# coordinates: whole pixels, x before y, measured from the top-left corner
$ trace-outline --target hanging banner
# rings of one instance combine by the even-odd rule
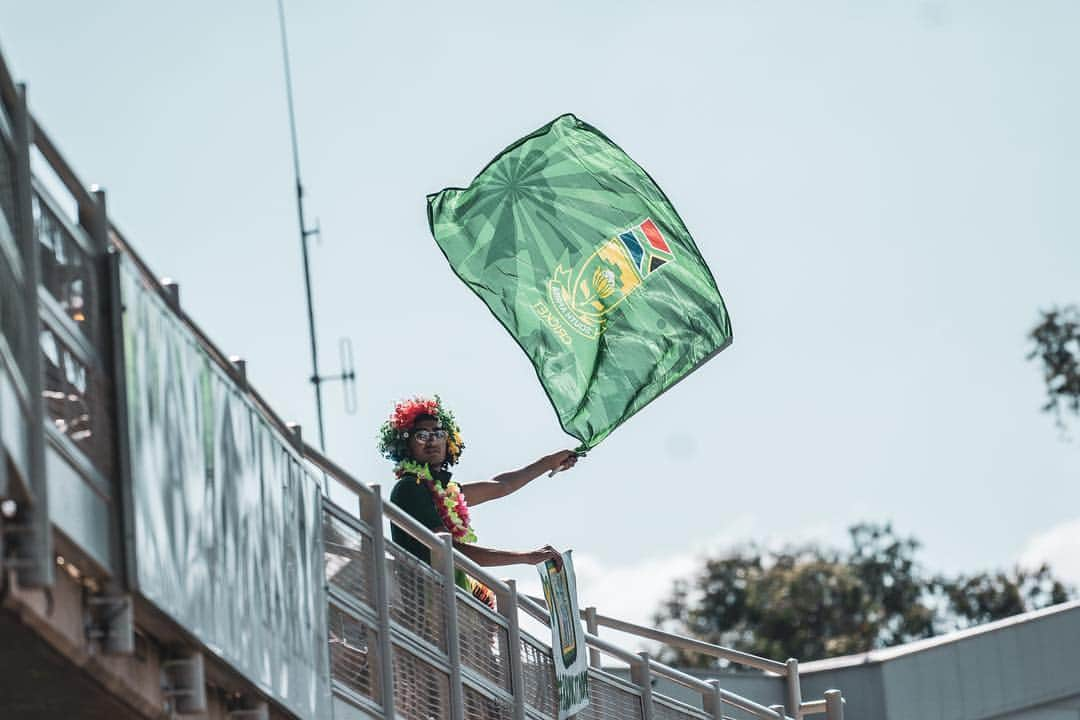
[[[549,560],[536,566],[541,578],[550,618],[552,637],[552,653],[558,696],[559,713],[558,720],[565,720],[589,706],[587,648],[584,633],[581,627],[576,588],[576,581],[570,550],[562,554],[563,568],[560,573],[553,561]]]
[[[144,281],[131,260],[123,259],[120,276],[123,305],[123,331],[131,473],[131,494],[135,579],[139,593],[202,642],[205,647],[302,720],[320,720],[331,715],[324,581],[321,553],[321,498],[318,480],[309,473],[293,447],[202,348],[191,331]]]

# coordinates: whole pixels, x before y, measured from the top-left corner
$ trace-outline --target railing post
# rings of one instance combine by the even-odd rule
[[[127,622],[106,623],[108,634],[103,641],[103,648],[114,654],[132,654],[134,650],[134,625],[131,619],[132,600],[124,591],[131,588],[135,578],[134,549],[128,531],[128,501],[130,475],[126,420],[126,393],[123,386],[126,375],[124,366],[122,314],[112,310],[120,308],[122,301],[118,285],[120,278],[116,257],[108,253],[107,199],[105,190],[96,185],[91,187],[92,206],[80,206],[80,222],[90,238],[93,248],[93,262],[97,286],[105,290],[95,295],[97,306],[87,310],[93,314],[91,342],[97,346],[109,371],[114,409],[111,420],[112,445],[110,451],[115,467],[112,480],[111,518],[108,527],[110,551],[116,569],[106,583],[106,593],[90,601],[111,608],[125,608]]]
[[[372,494],[368,502],[361,502],[361,515],[371,533],[372,543],[372,576],[374,583],[374,602],[377,618],[378,645],[380,660],[379,666],[380,688],[384,718],[394,720],[394,687],[390,613],[389,604],[389,584],[386,563],[386,549],[383,531],[383,509],[380,485],[372,485]]]
[[[711,693],[702,695],[703,707],[706,713],[710,713],[712,720],[723,720],[723,703],[720,685],[718,680],[707,680],[708,684],[713,688]]]
[[[228,358],[230,362],[233,366],[236,372],[236,381],[245,392],[248,388],[247,365],[247,361],[239,356],[233,355]]]
[[[786,660],[787,674],[785,679],[786,701],[787,714],[796,720],[802,720],[802,708],[801,710],[802,699],[800,679],[797,659],[790,658]]]
[[[458,625],[455,568],[453,552],[453,539],[451,535],[441,533],[443,541],[438,564],[443,578],[443,596],[445,608],[447,652],[450,669],[451,720],[464,720],[464,703],[461,668],[460,641]]]
[[[652,701],[650,657],[647,652],[641,652],[639,655],[640,661],[631,664],[631,678],[634,684],[640,688],[642,704],[642,720],[653,720],[653,705]]]
[[[109,247],[106,195],[105,189],[97,185],[91,185],[90,193],[93,204],[89,206],[79,203],[79,223],[86,230],[92,245],[92,251],[95,258],[102,256],[106,253]]]
[[[597,610],[595,606],[590,606],[585,609],[586,628],[588,633],[598,637],[599,629],[597,618]],[[594,668],[601,669],[601,654],[599,650],[589,647],[589,665]]]
[[[108,340],[101,342],[108,354],[108,366],[111,370],[111,398],[113,402],[111,425],[113,436],[113,456],[115,469],[115,495],[114,506],[117,511],[118,532],[120,536],[120,551],[115,560],[123,567],[123,579],[127,590],[138,589],[138,576],[136,558],[133,493],[126,371],[122,284],[122,257],[119,250],[113,249],[105,252],[105,279],[107,304],[99,327],[108,335]],[[108,224],[106,198],[103,190],[95,189],[93,195],[100,215],[99,222],[95,222],[95,232],[103,233],[108,248],[107,231]]]
[[[180,297],[180,287],[178,282],[171,278],[165,277],[161,277],[160,282],[168,300],[171,304],[174,311],[181,312]]]
[[[29,431],[27,437],[29,484],[34,496],[28,503],[20,503],[20,512],[17,521],[26,526],[27,531],[20,540],[16,567],[19,583],[27,587],[52,587],[55,577],[51,524],[49,516],[45,459],[44,408],[42,396],[43,380],[40,343],[41,329],[38,296],[39,276],[39,256],[33,218],[33,199],[30,160],[33,122],[28,109],[26,86],[20,83],[17,87],[17,105],[14,109],[13,125],[16,215],[17,219],[16,236],[24,264],[23,284],[26,326],[26,336],[23,343],[24,356],[20,359],[30,401]]]
[[[498,612],[506,619],[508,627],[508,642],[509,664],[513,702],[513,720],[525,720],[525,697],[521,645],[521,638],[518,611],[518,594],[515,580],[506,580],[508,591],[496,590]]]
[[[830,689],[824,693],[826,708],[826,716],[827,720],[843,720],[844,712],[842,695],[840,690],[834,689]]]

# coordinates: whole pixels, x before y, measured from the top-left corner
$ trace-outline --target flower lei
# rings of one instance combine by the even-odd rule
[[[422,481],[427,485],[436,508],[444,525],[454,538],[466,543],[476,543],[477,537],[469,524],[469,515],[467,503],[459,485],[452,481],[443,486],[434,479],[427,464],[422,464],[409,460],[403,460],[396,466],[395,473],[398,478],[408,475],[415,475],[417,484]],[[466,576],[471,594],[478,600],[494,610],[496,606],[496,598],[492,590],[470,576]]]
[[[465,497],[458,484],[452,481],[444,485],[435,481],[427,464],[422,464],[409,460],[402,460],[394,470],[399,478],[407,474],[415,475],[417,484],[423,480],[431,493],[434,504],[444,525],[454,538],[466,543],[476,543],[477,537],[469,524],[469,512]]]

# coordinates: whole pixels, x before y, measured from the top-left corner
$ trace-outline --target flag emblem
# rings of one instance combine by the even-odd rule
[[[587,338],[594,339],[604,332],[609,314],[645,282],[650,274],[675,258],[672,250],[651,218],[647,218],[642,222],[616,234],[602,244],[575,269],[566,270],[560,263],[556,268],[548,285],[548,294],[553,306],[572,329]]]

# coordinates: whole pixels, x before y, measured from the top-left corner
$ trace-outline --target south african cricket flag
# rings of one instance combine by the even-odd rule
[[[478,295],[529,356],[566,432],[581,440],[583,450],[595,446],[618,425],[732,342],[731,323],[715,282],[686,227],[662,191],[641,167],[596,128],[565,114],[504,150],[465,188],[449,188],[427,197],[431,231],[455,273]]]

